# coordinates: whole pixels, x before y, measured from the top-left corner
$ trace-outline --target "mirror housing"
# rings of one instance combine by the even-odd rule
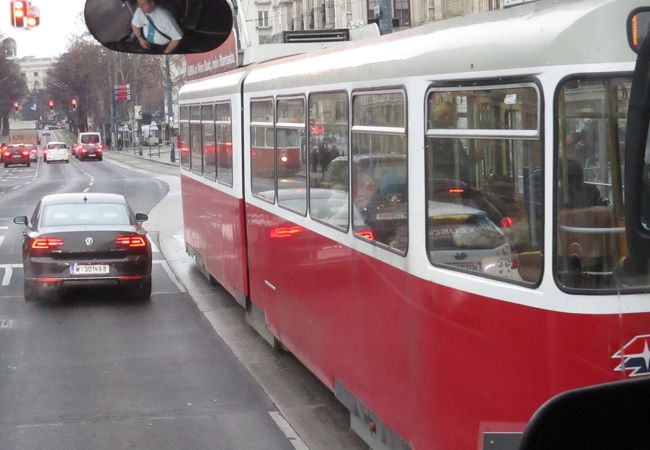
[[[231,4],[226,0],[151,0],[156,8],[161,7],[168,11],[177,24],[183,35],[179,45],[170,54],[178,54],[203,53],[219,47],[229,36],[233,27],[233,14]],[[162,45],[158,48],[152,47],[148,49],[143,48],[133,31],[131,22],[138,7],[137,0],[86,0],[84,11],[84,18],[89,31],[96,40],[105,47],[114,51],[126,53],[161,54],[164,49]]]
[[[28,225],[28,220],[27,216],[18,216],[13,219],[13,221],[14,223],[20,225]]]
[[[135,218],[137,222],[144,222],[148,220],[148,215],[143,213],[136,213]]]
[[[594,450],[613,450],[646,448],[650,440],[650,383],[649,377],[587,387],[561,393],[544,404],[532,417],[523,435],[519,450]]]

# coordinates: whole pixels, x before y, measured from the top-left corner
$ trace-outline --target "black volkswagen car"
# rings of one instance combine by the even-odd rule
[[[15,224],[27,225],[23,246],[24,284],[25,299],[29,301],[37,299],[48,292],[55,292],[67,286],[123,286],[131,289],[131,294],[140,299],[149,299],[151,292],[152,251],[146,233],[140,224],[148,219],[147,214],[134,214],[123,195],[103,193],[70,193],[49,195],[40,200],[31,218],[20,216],[14,219]]]

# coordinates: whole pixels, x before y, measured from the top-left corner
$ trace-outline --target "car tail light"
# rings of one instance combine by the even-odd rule
[[[25,150],[24,150],[21,152],[23,156],[29,156],[29,151]]]
[[[54,237],[49,237],[47,238],[37,238],[33,239],[30,248],[33,250],[50,250],[57,249],[63,245],[64,241],[63,239]]]
[[[280,227],[276,227],[270,230],[270,238],[284,238],[291,237],[299,233],[303,230],[302,227],[295,225],[297,226]]]
[[[356,235],[369,240],[373,240],[375,239],[374,234],[371,230],[361,230],[363,231],[359,231],[355,232]]]
[[[83,153],[87,153],[88,151],[88,149],[84,148],[82,148],[81,151]]]
[[[143,236],[118,236],[115,241],[116,243],[124,246],[130,248],[140,248],[148,246],[146,240]]]
[[[513,218],[509,216],[505,216],[499,223],[501,227],[505,228],[509,228],[513,226],[514,222]]]
[[[100,147],[99,147],[96,149],[97,153],[100,153],[104,150]]]
[[[11,153],[9,152],[4,152],[4,156],[7,157],[11,156]]]

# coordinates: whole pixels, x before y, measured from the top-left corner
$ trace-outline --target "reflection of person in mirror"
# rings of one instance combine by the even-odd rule
[[[152,51],[152,53],[171,53],[177,48],[182,38],[182,31],[169,11],[157,5],[154,0],[137,0],[138,6],[131,21],[132,29],[140,45],[143,49]]]

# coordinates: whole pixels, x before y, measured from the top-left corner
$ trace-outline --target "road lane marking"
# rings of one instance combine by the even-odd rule
[[[0,226],[0,229],[7,229],[10,227],[6,226]]]
[[[0,236],[0,248],[4,240],[4,236]]]
[[[5,271],[4,276],[0,285],[1,286],[8,286],[10,283],[13,273],[13,268],[21,268],[24,266],[21,264],[0,264],[0,269],[4,269]]]
[[[299,436],[283,415],[278,411],[269,411],[268,413],[274,421],[296,450],[309,450],[309,447],[305,443]]]
[[[161,265],[166,272],[171,281],[176,285],[180,292],[187,292],[183,285],[180,282],[176,277],[166,260],[154,260],[153,263],[156,263]]]
[[[151,246],[152,250],[152,252],[156,252],[160,253],[160,252],[156,245],[149,235],[147,235],[147,238]],[[1,240],[0,243],[1,245]]]

